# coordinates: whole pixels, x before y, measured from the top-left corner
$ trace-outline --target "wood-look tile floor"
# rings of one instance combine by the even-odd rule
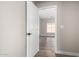
[[[53,50],[47,49],[43,49],[39,51],[35,56],[36,57],[55,57],[55,52]]]
[[[37,57],[77,57],[75,56],[66,55],[60,54],[55,54],[55,52],[48,50],[41,50],[34,56]]]
[[[55,57],[55,53],[53,49],[54,45],[53,43],[54,41],[54,37],[40,37],[40,43],[39,41],[40,45],[40,49],[39,52],[34,56],[36,57]]]
[[[54,40],[54,36],[53,38],[51,37],[40,37],[40,43],[39,41],[40,45],[40,49],[39,52],[34,56],[37,57],[74,57],[72,56],[59,54],[55,54],[54,49],[54,44],[53,46]]]

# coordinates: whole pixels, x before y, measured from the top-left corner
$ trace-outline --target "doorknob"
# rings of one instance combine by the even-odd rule
[[[25,35],[31,35],[33,33],[28,33]]]

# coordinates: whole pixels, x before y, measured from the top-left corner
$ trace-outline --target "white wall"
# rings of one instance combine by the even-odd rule
[[[62,17],[63,21],[64,28],[63,31],[63,35],[62,39],[64,39],[63,42],[63,50],[65,51],[72,52],[79,53],[79,46],[78,48],[79,42],[79,31],[78,33],[79,29],[78,31],[79,27],[79,22],[78,24],[79,20],[79,2],[63,2],[63,7],[62,7],[63,9],[62,13],[63,11],[63,17],[62,15],[63,19]]]
[[[78,44],[79,46],[79,39],[78,41],[79,37],[79,31],[78,33],[79,26],[79,22],[78,24],[79,20],[78,21],[79,17],[79,2],[62,2],[58,3],[58,38],[57,36],[58,40],[57,38],[58,42],[58,50],[66,54],[74,55],[79,56],[77,53],[79,53],[79,49]],[[60,28],[62,24],[63,26],[64,24],[64,28],[62,29]]]
[[[6,57],[4,56],[9,57],[21,57],[25,56],[25,2],[0,2],[0,56],[3,56]]]
[[[62,41],[63,43],[62,34],[62,29],[61,31],[60,27],[62,24],[62,2],[58,2],[57,5],[57,51],[56,51],[58,54],[58,50],[62,51]]]

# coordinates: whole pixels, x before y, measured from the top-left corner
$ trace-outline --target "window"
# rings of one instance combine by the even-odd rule
[[[54,33],[55,31],[55,23],[47,23],[47,33]]]

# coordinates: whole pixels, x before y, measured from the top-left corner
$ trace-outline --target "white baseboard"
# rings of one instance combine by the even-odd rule
[[[75,56],[79,57],[79,53],[70,52],[60,51],[59,50],[55,52],[58,54],[62,54],[66,55]]]

